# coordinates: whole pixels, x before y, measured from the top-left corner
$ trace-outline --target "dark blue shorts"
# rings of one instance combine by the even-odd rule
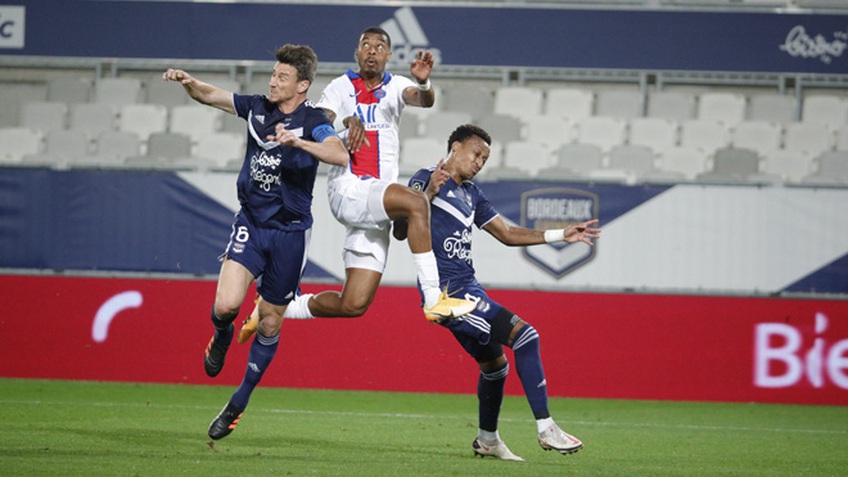
[[[467,352],[479,362],[488,362],[503,354],[502,345],[506,342],[502,335],[492,340],[492,326],[497,317],[503,317],[504,313],[513,314],[488,297],[484,288],[475,281],[468,281],[460,284],[456,288],[452,286],[449,292],[453,297],[477,301],[477,307],[469,314],[458,319],[447,320],[441,321],[440,325],[449,329],[457,340]]]
[[[257,286],[258,293],[266,301],[275,305],[287,305],[294,297],[297,292],[306,261],[308,245],[312,229],[289,231],[257,226],[249,220],[242,210],[236,216],[229,242],[225,250],[224,256],[237,262],[246,267],[256,279],[262,276]]]

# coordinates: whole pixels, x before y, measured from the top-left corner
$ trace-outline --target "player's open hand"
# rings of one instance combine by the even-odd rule
[[[598,219],[593,219],[593,220],[571,225],[564,230],[564,240],[569,243],[582,242],[592,246],[593,244],[592,239],[600,238],[601,228],[590,227],[593,225],[598,223]]]
[[[410,73],[419,83],[423,84],[428,80],[434,65],[434,58],[432,54],[429,50],[419,50],[410,67]]]

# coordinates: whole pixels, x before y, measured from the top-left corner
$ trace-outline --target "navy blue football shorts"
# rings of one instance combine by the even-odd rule
[[[518,319],[513,313],[488,297],[485,290],[480,284],[474,280],[456,283],[451,281],[450,296],[476,301],[478,306],[469,314],[460,318],[441,321],[440,325],[449,329],[460,344],[477,362],[487,362],[493,360],[503,354],[503,345],[507,343],[512,327]]]
[[[287,305],[297,293],[307,256],[308,245],[312,229],[288,231],[265,227],[257,226],[247,218],[243,211],[239,211],[234,222],[230,239],[223,256],[239,263],[248,269],[253,276],[261,279],[257,286],[258,293],[266,301],[275,305]]]

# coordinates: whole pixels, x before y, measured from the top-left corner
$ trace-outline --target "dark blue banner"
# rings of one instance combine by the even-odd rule
[[[3,0],[0,11],[0,55],[229,60],[271,60],[276,47],[285,43],[310,44],[322,61],[351,63],[359,31],[368,26],[381,25],[393,35],[395,60],[403,60],[420,47],[435,51],[438,61],[447,65],[759,72],[848,73],[848,16],[801,13],[663,11],[655,10],[601,10],[546,8],[419,6],[414,7],[331,5],[73,0]]]

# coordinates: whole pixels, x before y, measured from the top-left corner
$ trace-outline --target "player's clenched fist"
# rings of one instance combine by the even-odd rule
[[[183,84],[187,84],[193,81],[193,77],[186,72],[182,70],[178,69],[167,69],[163,74],[163,80],[168,81],[175,81],[179,82]]]

